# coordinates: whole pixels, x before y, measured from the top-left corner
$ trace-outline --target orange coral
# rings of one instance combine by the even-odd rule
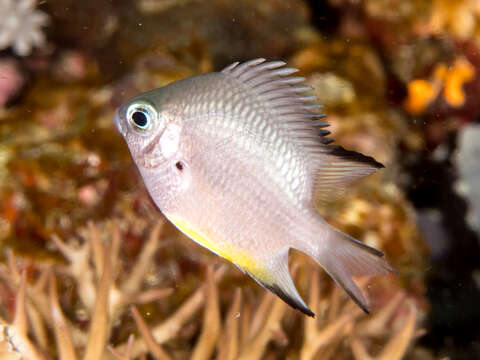
[[[425,109],[432,101],[436,97],[438,93],[432,84],[428,81],[420,79],[415,79],[408,84],[408,96],[404,104],[405,109],[412,114],[416,115],[422,113]]]
[[[447,68],[445,64],[441,63],[436,66],[434,70],[433,75],[430,80],[418,79],[412,80],[408,85],[408,96],[404,103],[404,108],[412,114],[417,115],[425,111],[429,104],[436,99],[442,89],[443,98],[451,107],[460,107],[464,105],[466,97],[463,88],[464,84],[472,80],[475,75],[475,69],[466,58],[458,58],[451,67]]]
[[[465,94],[463,90],[463,85],[468,82],[472,80],[475,74],[475,70],[472,64],[470,64],[465,58],[457,59],[452,67],[448,72],[445,79],[445,84],[443,92],[444,97],[448,104],[455,107],[461,107],[465,102]]]

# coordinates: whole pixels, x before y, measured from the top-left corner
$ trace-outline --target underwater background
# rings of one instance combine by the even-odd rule
[[[480,0],[15,0],[0,1],[0,359],[356,359],[480,359]],[[230,63],[259,57],[283,61],[298,69],[322,104],[337,144],[374,157],[387,168],[359,182],[345,197],[320,211],[332,225],[383,251],[399,275],[357,279],[371,303],[371,315],[363,314],[314,262],[295,251],[290,258],[293,277],[300,292],[317,316],[314,320],[295,311],[232,266],[179,233],[154,206],[112,120],[115,107],[134,95],[201,72],[218,71]]]

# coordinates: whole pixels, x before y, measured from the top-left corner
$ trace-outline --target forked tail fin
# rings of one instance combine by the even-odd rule
[[[385,274],[396,271],[385,261],[383,253],[373,248],[366,245],[346,234],[325,223],[323,227],[326,231],[319,235],[323,237],[314,244],[310,243],[303,249],[299,249],[316,260],[319,265],[334,279],[337,284],[341,286],[352,299],[365,313],[369,313],[369,307],[359,288],[352,279],[351,275],[368,275]]]

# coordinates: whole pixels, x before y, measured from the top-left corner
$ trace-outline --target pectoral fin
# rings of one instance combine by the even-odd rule
[[[256,282],[279,297],[292,307],[299,310],[309,316],[314,317],[315,315],[307,306],[299,294],[291,278],[288,267],[288,250],[283,253],[252,269],[244,269]]]

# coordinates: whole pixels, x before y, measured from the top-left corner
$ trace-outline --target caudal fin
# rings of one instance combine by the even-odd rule
[[[313,317],[314,313],[309,309],[299,294],[293,282],[289,272],[288,263],[288,249],[286,251],[271,258],[265,263],[262,266],[250,269],[244,269],[253,279],[262,286],[281,298],[281,299],[294,308],[299,310],[305,314]]]
[[[334,280],[337,284],[341,286],[352,299],[365,313],[369,313],[369,307],[359,288],[352,279],[351,275],[368,275],[385,274],[396,271],[383,259],[383,253],[373,248],[368,246],[325,223],[327,231],[323,233],[323,238],[313,247],[311,243],[304,249],[298,249],[306,252],[310,256],[315,259]]]

